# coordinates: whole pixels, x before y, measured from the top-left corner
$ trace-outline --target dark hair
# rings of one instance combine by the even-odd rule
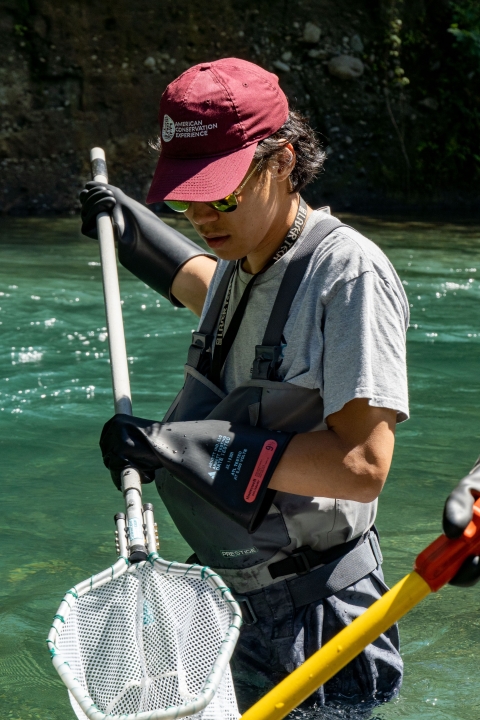
[[[282,158],[283,152],[283,146],[290,142],[294,149],[296,157],[295,165],[290,175],[291,192],[299,192],[319,174],[323,167],[326,156],[314,131],[308,123],[305,117],[295,110],[290,110],[286,121],[282,127],[272,135],[259,142],[253,160],[263,160],[267,162],[272,159],[277,159],[280,165],[286,161]],[[261,163],[264,168],[266,163]]]

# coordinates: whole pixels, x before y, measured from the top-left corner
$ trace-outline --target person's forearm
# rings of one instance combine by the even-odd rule
[[[208,288],[214,273],[216,266],[216,261],[210,257],[199,255],[188,260],[180,269],[176,274],[172,283],[171,292],[184,306],[188,308],[198,316],[200,316],[203,308]]]
[[[333,430],[327,430],[298,434],[292,439],[282,457],[269,484],[270,489],[306,496],[314,496],[370,502],[377,498],[382,489],[388,473],[390,463],[386,452],[387,459],[371,452],[371,444],[349,447],[343,443],[338,435]]]

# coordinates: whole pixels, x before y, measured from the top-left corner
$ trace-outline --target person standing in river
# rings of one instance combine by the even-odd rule
[[[231,664],[239,706],[246,709],[385,592],[378,538],[374,525],[378,498],[387,477],[393,453],[395,424],[408,418],[405,342],[409,307],[400,281],[388,259],[375,244],[331,216],[328,207],[313,211],[299,194],[321,169],[325,158],[314,133],[302,116],[290,108],[276,76],[247,61],[232,58],[199,64],[186,71],[167,87],[160,102],[160,156],[146,203],[165,202],[173,211],[182,212],[215,255],[209,255],[116,187],[90,182],[81,194],[83,233],[94,238],[96,217],[102,211],[112,212],[121,263],[178,307],[185,306],[201,317],[185,365],[185,384],[162,423],[118,414],[105,425],[100,442],[104,459],[118,487],[120,470],[129,464],[142,472],[145,482],[155,479],[159,492],[176,525],[195,553],[191,560],[217,569],[241,603],[244,625]],[[403,680],[397,626],[392,627],[308,700],[311,705],[373,705],[395,697]]]

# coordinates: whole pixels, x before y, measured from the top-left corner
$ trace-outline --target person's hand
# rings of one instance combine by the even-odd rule
[[[116,414],[104,425],[99,442],[104,464],[110,471],[112,479],[117,488],[121,491],[121,471],[128,467],[132,467],[139,471],[143,483],[152,482],[155,478],[155,470],[162,466],[157,456],[153,451],[142,430],[161,424],[135,417],[122,414]]]
[[[471,472],[461,480],[449,496],[445,504],[443,518],[443,528],[446,536],[452,539],[460,537],[473,518],[473,508],[476,498],[480,497],[480,457]],[[458,572],[449,583],[453,585],[467,587],[474,585],[480,580],[480,556],[471,556],[464,563]]]
[[[250,532],[254,532],[265,519],[276,492],[269,488],[271,478],[293,434],[247,425],[233,424],[225,420],[206,419],[201,421],[157,422],[118,413],[104,425],[100,441],[104,464],[109,468],[114,482],[119,488],[121,471],[129,466],[138,470],[146,482],[153,481],[156,469],[163,468],[195,494]]]
[[[115,230],[117,234],[117,238],[122,238],[125,228],[125,221],[122,206],[123,202],[126,198],[125,194],[118,188],[109,184],[93,181],[89,181],[80,193],[79,198],[82,206],[81,213],[82,223],[81,232],[88,237],[97,239],[97,235],[96,220],[98,215],[103,212],[111,213]]]

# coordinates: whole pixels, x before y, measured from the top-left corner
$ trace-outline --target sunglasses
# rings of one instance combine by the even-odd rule
[[[205,203],[222,213],[232,212],[237,208],[238,204],[237,198],[249,180],[262,163],[261,159],[235,191],[221,199]],[[164,203],[172,210],[183,213],[187,211],[192,201],[186,201],[164,200]]]

